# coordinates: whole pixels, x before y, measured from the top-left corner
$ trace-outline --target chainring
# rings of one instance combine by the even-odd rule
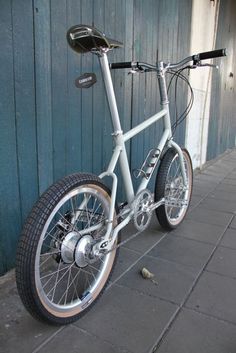
[[[150,207],[153,203],[153,197],[150,191],[146,189],[144,190],[143,190],[139,193],[138,194],[133,202],[133,210],[134,214],[133,219],[135,227],[138,231],[142,231],[146,229],[148,226],[151,220],[152,214],[152,210],[151,212]]]

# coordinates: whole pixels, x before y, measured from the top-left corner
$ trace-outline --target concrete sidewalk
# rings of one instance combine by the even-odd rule
[[[236,353],[236,150],[232,150],[205,167],[203,171],[195,174],[191,207],[186,219],[178,229],[169,233],[163,233],[154,216],[151,225],[148,230],[121,248],[119,260],[113,275],[110,285],[104,294],[87,315],[72,325],[58,328],[39,323],[29,316],[23,307],[17,294],[13,271],[0,279],[0,353],[19,352],[26,353],[30,352],[111,353],[146,353],[150,352],[167,353]],[[155,274],[156,284],[139,276],[141,267],[145,267]]]

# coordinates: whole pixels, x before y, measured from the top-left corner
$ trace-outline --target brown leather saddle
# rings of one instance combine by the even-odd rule
[[[104,34],[94,27],[86,25],[75,25],[68,30],[67,35],[67,40],[69,44],[72,49],[79,53],[93,52],[97,52],[105,49],[110,50],[115,48],[119,48],[123,46],[123,43],[109,38]]]

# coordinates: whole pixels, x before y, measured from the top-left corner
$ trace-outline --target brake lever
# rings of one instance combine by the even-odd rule
[[[201,63],[197,66],[204,67],[210,67],[214,68],[219,69],[219,66],[214,64],[210,64],[206,63],[207,64],[201,64]]]
[[[207,67],[216,68],[218,71],[219,67],[219,66],[214,64],[210,64],[208,63],[202,64],[201,62],[197,62],[192,65],[189,65],[188,68],[190,69],[194,69],[200,67]]]
[[[133,74],[139,73],[138,72],[138,70],[136,69],[131,69],[128,73],[128,75]]]
[[[132,74],[143,73],[146,71],[138,68],[134,68],[136,69],[131,69],[128,73],[128,75]]]

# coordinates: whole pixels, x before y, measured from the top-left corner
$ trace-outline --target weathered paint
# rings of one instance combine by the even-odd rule
[[[157,59],[157,49],[159,59],[176,61],[189,54],[189,37],[191,17],[191,0],[71,0],[64,1],[50,0],[1,0],[0,23],[0,43],[1,47],[0,64],[1,68],[0,77],[0,167],[0,275],[14,265],[15,251],[20,229],[30,209],[37,198],[53,181],[70,173],[82,170],[99,174],[107,165],[112,151],[111,123],[98,61],[96,57],[89,54],[79,56],[67,47],[66,32],[69,27],[78,23],[87,23],[95,26],[104,31],[107,35],[124,42],[124,47],[109,54],[111,61],[137,60],[155,63]],[[155,74],[127,76],[127,70],[118,70],[112,73],[123,130],[127,130],[152,114],[159,108],[159,99],[157,79]],[[130,161],[132,169],[139,168],[143,159],[150,148],[154,147],[162,131],[161,123],[147,131],[126,146],[131,154]],[[98,82],[91,89],[81,91],[75,87],[74,80],[84,72],[96,72]],[[180,89],[179,107],[186,105],[186,90]],[[184,143],[184,123],[177,132],[177,141]],[[122,197],[122,185],[119,185],[119,193]]]

